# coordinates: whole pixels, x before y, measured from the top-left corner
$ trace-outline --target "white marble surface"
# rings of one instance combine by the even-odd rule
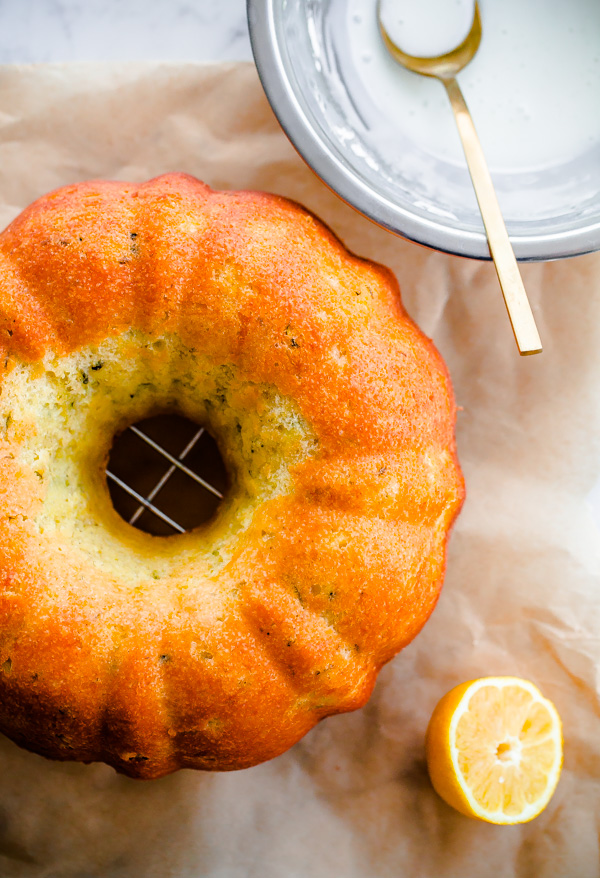
[[[59,61],[105,60],[225,61],[252,60],[247,26],[245,0],[0,0],[0,63],[13,62],[29,63]]]

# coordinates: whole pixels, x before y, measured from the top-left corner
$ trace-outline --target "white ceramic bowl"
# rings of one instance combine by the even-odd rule
[[[361,81],[355,77],[344,53],[349,41],[347,0],[248,0],[248,15],[253,52],[264,89],[281,124],[298,151],[321,178],[348,203],[379,224],[396,233],[439,250],[482,260],[490,256],[465,161],[428,154],[411,135],[411,120],[399,114],[397,118],[381,117],[377,122],[378,137],[373,137],[373,118],[361,113]],[[585,145],[560,161],[535,167],[490,168],[517,258],[532,261],[572,256],[600,249],[600,116],[597,106],[589,106],[589,114],[598,121],[598,137],[588,137]],[[497,0],[479,0],[486,40],[486,15]],[[547,45],[548,63],[569,64],[569,57],[552,59],[555,46]],[[578,5],[598,0],[575,0],[567,6],[576,21]],[[515,53],[508,45],[505,64],[517,64]],[[533,10],[542,11],[543,0],[526,0]],[[390,143],[403,160],[391,161]],[[546,47],[552,32],[539,33]],[[557,113],[556,126],[570,124]],[[428,82],[440,89],[441,99],[446,99],[441,84]],[[499,117],[499,136],[506,135]],[[560,28],[555,28],[557,42],[561,37]],[[487,47],[483,41],[478,56]]]

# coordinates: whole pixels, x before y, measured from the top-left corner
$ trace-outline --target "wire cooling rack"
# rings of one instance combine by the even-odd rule
[[[168,415],[155,417],[129,427],[115,441],[106,472],[113,504],[120,515],[132,525],[155,535],[167,535],[186,532],[212,516],[227,487],[227,477],[224,465],[214,440],[205,429],[179,416]]]

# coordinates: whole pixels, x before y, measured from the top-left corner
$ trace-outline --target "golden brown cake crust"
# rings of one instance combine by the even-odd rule
[[[23,458],[24,443],[45,445],[34,423],[17,423],[3,396],[0,472],[0,729],[25,747],[56,759],[103,760],[131,776],[157,777],[183,766],[235,770],[281,754],[324,716],[360,707],[370,695],[378,670],[415,636],[433,610],[443,578],[447,533],[464,497],[453,437],[455,410],[448,374],[436,350],[404,313],[395,279],[389,271],[351,255],[316,218],[286,199],[255,192],[215,192],[191,177],[173,173],[142,184],[90,182],[63,188],[33,203],[0,237],[0,337],[3,386],[17,367],[48,372],[48,355],[65,358],[135,331],[150,339],[176,338],[187,351],[199,351],[210,365],[231,364],[244,388],[244,406],[260,405],[260,388],[268,387],[295,406],[315,438],[315,450],[291,467],[291,487],[258,505],[219,573],[198,583],[184,568],[159,581],[123,582],[62,538],[60,527],[40,527],[48,480]],[[136,359],[135,343],[122,342],[122,357]]]

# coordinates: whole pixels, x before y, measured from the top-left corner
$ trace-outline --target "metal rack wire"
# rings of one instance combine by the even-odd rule
[[[165,469],[150,489],[142,493],[130,484],[135,468],[132,460],[132,470],[127,479],[116,474],[111,468],[107,467],[106,472],[107,479],[136,501],[137,505],[134,511],[125,518],[135,527],[143,513],[147,511],[170,527],[174,532],[183,533],[190,528],[185,527],[170,514],[166,513],[160,506],[161,492],[176,472],[182,473],[192,483],[203,491],[209,493],[217,502],[223,498],[223,492],[202,473],[202,461],[193,469],[184,462],[191,452],[197,445],[202,436],[206,435],[203,427],[198,427],[192,436],[177,456],[173,454],[138,425],[131,425],[126,431],[140,439],[162,458],[165,464]],[[115,506],[119,512],[123,514],[117,499]],[[191,494],[188,489],[188,501]],[[115,493],[111,491],[115,502]],[[152,528],[141,528],[152,531]]]

